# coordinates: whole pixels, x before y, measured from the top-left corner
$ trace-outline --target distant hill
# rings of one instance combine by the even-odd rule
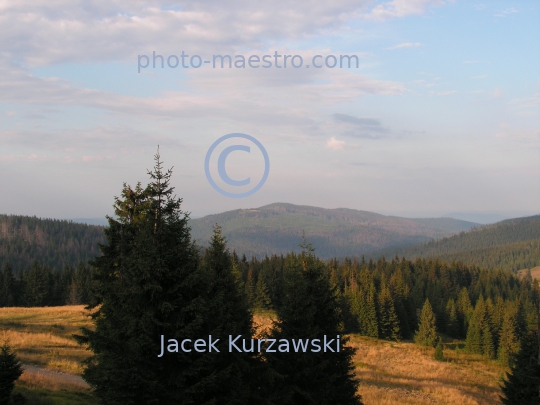
[[[29,268],[36,259],[40,264],[55,268],[62,268],[66,265],[76,265],[80,259],[85,263],[99,254],[98,244],[104,241],[103,227],[74,223],[66,220],[42,219],[35,217],[4,215],[0,215],[0,269],[8,262],[15,271],[24,268]]]
[[[318,255],[323,258],[340,257],[365,254],[389,247],[400,247],[414,245],[453,234],[473,228],[479,224],[448,218],[435,218],[413,219],[382,215],[371,212],[343,208],[330,209],[281,203],[274,203],[260,208],[235,210],[191,220],[192,236],[203,246],[207,244],[216,223],[222,227],[230,248],[249,257],[284,253],[294,250],[298,252],[303,230],[308,241],[312,243]]]
[[[493,224],[473,229],[467,232],[462,232],[456,235],[418,245],[403,248],[395,247],[384,249],[371,255],[375,258],[381,256],[392,257],[396,255],[412,259],[419,257],[438,257],[442,260],[448,261],[459,260],[468,264],[475,264],[482,267],[500,267],[516,271],[522,269],[532,268],[540,264],[540,215],[506,220]]]

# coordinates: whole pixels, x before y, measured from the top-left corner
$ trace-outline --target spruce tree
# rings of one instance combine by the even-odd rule
[[[442,339],[439,338],[435,349],[434,355],[434,359],[438,361],[444,361],[444,350],[442,342]]]
[[[16,282],[11,266],[6,262],[2,273],[0,273],[1,280],[0,287],[1,285],[0,296],[0,307],[11,307],[15,306],[15,292]]]
[[[400,336],[399,320],[396,314],[393,300],[391,296],[390,291],[387,287],[383,286],[382,290],[378,297],[379,319],[378,317],[379,333],[379,338],[387,340],[399,340]]]
[[[13,352],[8,342],[4,341],[3,345],[0,348],[0,404],[9,404],[11,394],[14,388],[15,381],[22,375],[23,371],[22,366],[17,356]]]
[[[336,339],[340,335],[342,345],[339,352],[307,352],[271,353],[265,353],[269,366],[285,377],[276,387],[277,391],[283,394],[284,399],[281,403],[285,405],[361,405],[360,397],[356,394],[358,382],[354,377],[354,367],[352,361],[355,350],[345,345],[348,339],[341,335],[341,318],[335,289],[331,287],[329,279],[324,270],[325,265],[316,258],[310,245],[304,243],[301,255],[290,254],[287,258],[286,281],[283,302],[277,309],[278,319],[271,332],[271,339],[323,339],[324,334],[329,339]]]
[[[91,305],[95,310],[93,317],[95,330],[83,329],[82,336],[78,336],[79,342],[88,344],[94,355],[88,359],[83,377],[91,386],[103,405],[131,405],[216,404],[216,399],[207,400],[207,391],[213,392],[217,383],[212,368],[215,353],[186,352],[171,344],[172,353],[166,352],[160,357],[162,337],[167,345],[171,339],[181,342],[186,339],[208,338],[209,326],[221,321],[208,312],[206,274],[200,270],[198,250],[191,239],[188,224],[189,216],[180,210],[182,200],[174,196],[170,182],[171,170],[163,171],[158,152],[154,170],[150,172],[151,182],[144,190],[139,182],[135,188],[124,184],[121,196],[115,199],[115,219],[108,217],[109,227],[105,228],[106,244],[100,246],[102,255],[92,261],[95,302]]]
[[[520,342],[518,336],[517,313],[517,309],[514,303],[507,303],[505,309],[503,321],[500,333],[500,336],[498,348],[498,360],[504,365],[508,366],[510,363],[510,359],[519,352],[520,346]]]
[[[414,337],[416,344],[423,346],[427,346],[436,347],[438,337],[436,327],[436,321],[435,316],[430,303],[427,298],[422,309],[420,320],[419,329]]]
[[[378,338],[379,334],[379,328],[377,315],[376,296],[376,292],[375,285],[371,283],[367,292],[364,292],[360,295],[364,305],[358,317],[359,326],[360,330],[360,334],[371,337]]]
[[[520,349],[517,355],[511,356],[511,369],[509,373],[506,373],[506,377],[501,387],[503,394],[500,398],[504,405],[536,405],[540,404],[540,365],[538,361],[539,352],[538,349],[538,336],[536,332],[529,332],[522,340]]]
[[[215,339],[219,339],[223,342],[227,342],[230,335],[234,338],[239,335],[246,339],[250,339],[254,334],[252,316],[243,286],[232,256],[226,247],[226,242],[220,227],[216,225],[209,246],[204,255],[201,265],[201,270],[205,278],[205,283],[208,287],[207,295],[208,299],[207,310],[212,316],[208,322],[208,333]],[[224,350],[222,352],[214,354],[207,365],[208,373],[212,375],[213,383],[206,385],[204,393],[199,399],[199,403],[232,404],[240,404],[265,403],[268,392],[263,391],[264,385],[268,383],[264,378],[270,378],[268,371],[258,352],[241,352]]]
[[[457,315],[457,311],[455,303],[453,299],[449,299],[446,308],[446,316],[447,318],[446,331],[451,337],[457,338],[460,336],[458,316]]]
[[[262,310],[267,310],[271,309],[271,300],[269,294],[268,287],[264,281],[262,273],[259,273],[258,279],[255,288],[254,304],[254,308]]]

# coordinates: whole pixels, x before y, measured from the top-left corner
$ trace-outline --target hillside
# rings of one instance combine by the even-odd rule
[[[54,268],[62,268],[67,265],[75,266],[79,260],[86,262],[98,255],[99,251],[97,243],[104,242],[103,227],[92,226],[70,222],[65,220],[45,219],[24,216],[0,215],[0,269],[8,262],[16,272],[21,269],[29,268],[36,259],[40,264]]]
[[[192,234],[199,244],[205,246],[212,234],[213,226],[217,223],[222,227],[230,248],[245,254],[249,257],[285,253],[300,244],[303,230],[308,241],[312,243],[320,257],[327,258],[366,254],[383,248],[397,246],[410,246],[470,229],[479,224],[447,218],[412,219],[382,215],[370,212],[342,208],[330,209],[281,203],[276,203],[254,209],[240,209],[191,220]]]
[[[392,257],[396,255],[412,259],[419,257],[438,257],[442,260],[448,261],[459,260],[468,264],[473,264],[483,267],[500,267],[515,271],[522,269],[530,268],[540,265],[540,215],[506,220],[494,224],[472,229],[467,232],[462,232],[456,235],[410,247],[384,249],[370,256],[375,258],[381,256]]]

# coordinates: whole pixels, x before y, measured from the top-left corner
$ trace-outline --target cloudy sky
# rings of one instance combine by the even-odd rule
[[[101,217],[112,212],[113,197],[120,194],[123,183],[145,182],[158,144],[166,166],[174,166],[173,184],[186,209],[196,216],[238,208],[256,207],[277,201],[334,208],[343,207],[408,216],[438,216],[453,212],[495,213],[515,216],[540,213],[540,4],[536,1],[348,0],[247,1],[241,0],[159,2],[143,1],[3,0],[0,5],[0,213],[62,218]],[[229,198],[218,193],[206,180],[204,164],[207,151],[217,139],[228,133],[247,133],[260,141],[269,154],[270,172],[264,187],[247,198]],[[238,68],[203,66],[171,67],[182,53],[211,61],[214,55],[231,55],[233,60],[268,55],[299,55],[305,63],[302,67]],[[251,152],[233,151],[226,160],[226,171],[233,180],[249,179],[255,185],[264,173],[262,154],[251,144]],[[309,65],[317,54],[332,65],[333,57],[357,55],[358,65],[315,68]],[[216,176],[218,150],[211,160],[211,172]],[[149,58],[148,68],[137,66],[146,54]],[[163,56],[163,69],[159,57],[152,66],[153,53]],[[231,142],[248,145],[248,141]]]

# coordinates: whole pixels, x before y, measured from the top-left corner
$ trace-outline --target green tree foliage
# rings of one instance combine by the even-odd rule
[[[0,215],[0,269],[9,263],[17,276],[21,270],[29,269],[36,260],[42,266],[52,269],[62,269],[67,266],[72,267],[76,266],[79,261],[85,263],[98,254],[98,243],[103,242],[103,227],[76,223],[66,220],[44,219],[33,217],[9,215]]]
[[[442,342],[442,339],[439,338],[435,350],[434,355],[434,359],[441,362],[444,361],[444,350]]]
[[[205,276],[205,283],[208,287],[207,295],[208,299],[207,311],[211,316],[208,322],[209,334],[215,339],[219,339],[223,342],[227,342],[230,336],[234,337],[241,335],[248,340],[254,333],[252,322],[252,317],[247,299],[232,256],[226,247],[226,243],[220,227],[216,225],[210,244],[203,257],[201,265],[202,271]],[[213,377],[210,381],[206,383],[197,403],[234,404],[241,404],[264,403],[265,394],[257,388],[264,386],[265,382],[264,378],[268,373],[257,352],[240,352],[224,350],[218,354],[210,354],[206,360],[206,374]]]
[[[460,335],[460,327],[458,317],[457,309],[454,301],[451,297],[448,302],[446,308],[446,321],[447,319],[446,330],[447,334],[453,337],[458,338]]]
[[[426,298],[421,314],[419,328],[414,338],[416,344],[423,346],[429,346],[434,347],[437,343],[438,337],[436,327],[436,320],[430,302]]]
[[[501,387],[503,394],[500,398],[504,405],[535,405],[540,404],[540,367],[538,359],[539,354],[538,347],[538,334],[531,332],[523,338],[521,347],[517,355],[511,356],[511,362],[512,366],[510,372],[506,373],[506,377]]]
[[[259,309],[266,310],[271,309],[272,306],[268,288],[265,282],[264,283],[263,275],[260,273],[255,287],[254,304],[254,308]]]
[[[325,334],[331,340],[341,334],[341,318],[335,289],[331,287],[328,274],[324,271],[325,265],[316,258],[310,246],[303,245],[304,251],[299,255],[292,254],[287,257],[287,275],[283,303],[277,310],[278,321],[271,332],[271,337],[277,339],[322,339]],[[334,405],[361,404],[360,398],[356,393],[358,383],[354,377],[354,367],[352,361],[354,349],[344,345],[348,340],[342,336],[340,352],[330,353],[321,352],[291,353],[267,353],[266,357],[270,366],[284,377],[277,386],[277,391],[283,394],[284,398],[282,404],[301,405]]]
[[[501,329],[498,350],[498,358],[501,363],[508,366],[512,357],[518,353],[520,349],[518,321],[518,307],[513,303],[507,303]]]
[[[9,344],[6,340],[0,348],[0,404],[9,404],[10,399],[14,386],[15,381],[22,375],[23,371],[22,366],[17,356],[13,353]]]
[[[494,335],[492,322],[489,313],[489,301],[487,304],[482,295],[476,304],[467,333],[466,344],[467,350],[472,353],[481,354],[489,358],[494,358],[496,354],[495,337]]]
[[[11,307],[15,306],[16,302],[17,286],[17,281],[14,276],[13,272],[10,265],[6,263],[2,272],[0,272],[0,307]]]
[[[95,330],[84,329],[78,341],[88,344],[94,355],[88,359],[83,378],[95,389],[95,394],[103,404],[111,405],[152,404],[208,404],[207,392],[214,392],[216,386],[215,375],[209,370],[213,365],[212,353],[182,352],[166,353],[159,358],[161,337],[178,341],[206,336],[220,319],[209,320],[213,316],[208,312],[207,287],[204,281],[208,274],[199,270],[198,250],[191,240],[188,224],[188,216],[180,210],[181,199],[176,198],[169,184],[171,171],[164,172],[157,154],[154,171],[149,173],[152,181],[144,190],[139,183],[134,189],[124,184],[121,197],[115,200],[115,212],[117,219],[109,218],[109,228],[105,228],[107,243],[100,246],[102,254],[92,262],[94,269],[94,290],[96,297],[94,318]]]
[[[399,340],[400,334],[399,321],[395,309],[393,300],[390,291],[387,287],[384,287],[378,297],[378,314],[379,338],[387,340]]]

